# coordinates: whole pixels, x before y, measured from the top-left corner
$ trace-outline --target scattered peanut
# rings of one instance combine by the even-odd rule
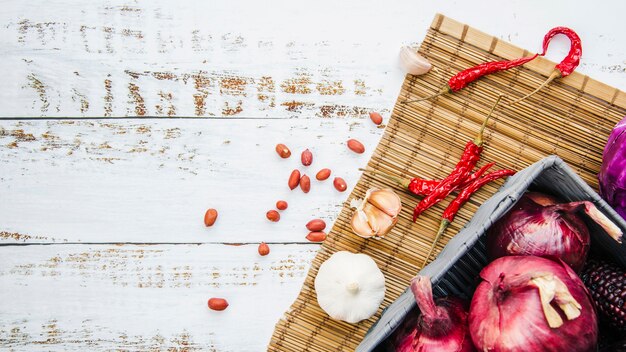
[[[218,214],[216,209],[211,208],[207,210],[204,216],[204,223],[206,227],[208,227],[212,226],[215,222],[217,218]]]
[[[291,156],[291,152],[287,146],[284,144],[280,143],[276,145],[275,149],[278,154],[281,158],[288,158]]]
[[[344,192],[347,188],[347,184],[346,183],[343,179],[339,177],[335,177],[333,183],[334,187],[340,192]]]
[[[280,214],[275,210],[269,210],[266,214],[267,219],[273,222],[278,222],[280,219]]]
[[[262,242],[258,247],[258,251],[259,255],[264,256],[268,255],[270,253],[270,249],[268,245],[264,242]]]
[[[306,224],[306,228],[310,231],[314,232],[318,232],[324,230],[326,226],[326,223],[321,219],[313,219]]]
[[[316,179],[320,181],[322,181],[328,179],[331,173],[331,170],[327,168],[322,168],[316,175]]]
[[[326,238],[326,233],[321,231],[317,231],[319,232],[310,232],[306,237],[306,239],[312,242],[323,242]]]
[[[310,166],[313,160],[313,156],[310,150],[308,149],[307,149],[303,151],[301,155],[301,161],[304,166]]]
[[[383,119],[383,117],[377,112],[370,112],[369,115],[370,118],[375,125],[379,125],[382,123]]]
[[[350,139],[347,141],[347,145],[349,149],[358,154],[362,154],[365,150],[365,148],[363,144],[357,140],[355,139]]]
[[[304,193],[308,193],[310,190],[310,178],[305,174],[301,177],[300,182],[300,187]]]
[[[276,202],[276,208],[279,210],[284,210],[288,208],[288,204],[287,202],[283,200],[280,200]]]
[[[288,185],[291,190],[295,189],[299,184],[300,180],[300,174],[299,170],[296,169],[291,172],[288,182]]]
[[[210,298],[208,301],[208,307],[213,310],[217,311],[221,311],[225,310],[228,306],[229,305],[227,301],[225,299],[221,298]]]

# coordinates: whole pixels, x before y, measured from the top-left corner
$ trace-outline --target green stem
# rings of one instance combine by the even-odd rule
[[[548,84],[555,79],[561,77],[561,72],[557,69],[555,69],[547,79],[546,81],[545,81],[537,88],[532,92],[523,97],[516,100],[508,104],[509,105],[513,105],[518,103],[522,101],[535,94],[536,93]]]
[[[474,141],[474,142],[477,146],[481,146],[484,142],[483,137],[484,131],[486,127],[488,121],[492,115],[493,112],[501,100],[504,97],[501,93],[495,103],[492,107],[482,125],[477,136]]]
[[[441,237],[449,225],[450,221],[444,218],[441,222],[440,226],[437,233],[434,241],[422,265],[422,268],[426,266],[427,263],[430,258],[432,253]]]
[[[452,92],[449,87],[450,86],[446,85],[440,89],[439,92],[433,95],[422,98],[411,100],[403,101],[400,103],[404,104],[407,104],[431,99],[442,95],[447,94]]]
[[[393,181],[402,186],[407,189],[410,183],[410,180],[401,179],[401,178],[378,171],[367,170],[362,168],[360,168],[357,170],[374,175],[378,175]]]

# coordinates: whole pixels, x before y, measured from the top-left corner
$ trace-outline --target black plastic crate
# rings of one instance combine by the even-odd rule
[[[554,195],[565,201],[590,200],[626,234],[626,223],[605,201],[557,156],[550,156],[532,165],[509,178],[496,194],[486,201],[466,225],[445,247],[435,260],[418,273],[431,277],[435,297],[452,295],[470,300],[478,281],[478,274],[488,262],[485,243],[487,229],[513,206],[526,191],[530,189]],[[417,308],[413,295],[408,288],[400,297],[385,309],[379,320],[370,330],[355,351],[387,351],[386,340],[399,325],[410,311]],[[592,248],[611,258],[626,269],[626,241],[620,245],[613,239],[598,225],[590,221],[588,224],[592,238]]]

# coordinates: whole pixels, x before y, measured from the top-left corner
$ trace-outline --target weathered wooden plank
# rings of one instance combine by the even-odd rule
[[[31,245],[0,247],[0,349],[10,351],[147,351],[262,351],[267,345],[275,323],[297,294],[318,245],[272,245],[269,256],[261,257],[256,253],[256,245],[233,246],[221,245],[122,245]],[[225,312],[211,312],[206,305],[207,299],[214,296],[227,298],[231,305]]]
[[[504,9],[499,2],[483,1],[470,8],[451,1],[432,3],[413,2],[398,4],[377,3],[339,4],[331,0],[318,1],[305,5],[282,0],[270,6],[254,0],[215,2],[200,1],[180,3],[162,0],[141,3],[125,0],[100,0],[88,6],[77,0],[38,1],[8,3],[0,14],[0,44],[3,49],[3,87],[0,91],[0,116],[248,116],[265,117],[361,115],[370,108],[380,110],[391,107],[404,75],[395,65],[399,45],[422,38],[436,10],[527,48],[538,50],[543,35],[551,26],[570,25],[582,34],[585,50],[580,71],[604,82],[623,88],[625,47],[619,17],[606,14],[626,10],[623,0],[607,1],[601,7],[588,2],[553,1],[549,5],[544,2],[511,1]],[[559,38],[550,50],[549,57],[558,61],[567,51],[567,42]],[[496,8],[502,16],[485,16],[485,9]]]
[[[5,102],[0,109],[0,116],[266,116],[278,117],[299,116],[360,116],[370,108],[381,110],[389,105],[402,79],[402,73],[396,69],[390,82],[388,72],[395,58],[364,43],[363,37],[345,42],[337,38],[329,31],[315,31],[320,35],[301,35],[311,30],[297,20],[303,16],[299,6],[285,6],[279,14],[262,14],[265,5],[253,1],[233,2],[194,2],[183,5],[165,1],[152,1],[140,4],[122,0],[99,1],[88,7],[74,0],[12,4],[1,14],[0,43],[6,50],[2,57],[9,77],[0,95],[0,99]],[[44,3],[49,12],[39,10]],[[272,16],[280,26],[272,26]]]
[[[324,218],[331,225],[348,193],[339,193],[332,187],[332,178],[323,182],[315,181],[314,174],[325,166],[353,186],[359,176],[358,167],[364,167],[382,132],[369,119],[247,120],[146,120],[131,119],[108,121],[99,120],[63,121],[0,121],[0,242],[182,242],[303,242],[307,233],[304,224],[314,217]],[[287,186],[287,180],[293,168],[298,168],[313,178],[311,193],[305,194],[298,188],[291,192]],[[270,223],[265,217],[266,211],[273,208],[278,199],[288,200],[289,206],[278,223]],[[214,227],[206,229],[202,221],[205,210],[211,206],[219,210],[219,218]],[[366,153],[358,155],[347,149],[345,140],[356,137],[366,145]],[[281,159],[275,152],[276,143],[286,143],[293,151],[290,159]],[[300,164],[300,154],[307,147],[314,152],[314,163],[308,168]]]

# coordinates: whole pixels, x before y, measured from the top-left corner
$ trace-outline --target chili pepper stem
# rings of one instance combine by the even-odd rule
[[[452,92],[448,85],[446,85],[440,89],[436,94],[422,98],[411,100],[403,101],[400,103],[405,104],[406,104],[423,101],[431,99],[442,95],[447,94]]]
[[[474,142],[477,146],[481,146],[484,142],[483,135],[484,137],[484,131],[487,125],[487,123],[496,107],[504,96],[502,93],[498,98],[495,103],[491,108],[480,129],[477,136],[474,140]]]
[[[554,80],[554,79],[559,78],[562,76],[561,72],[557,69],[555,69],[547,79],[546,81],[545,81],[538,87],[532,92],[523,97],[516,100],[508,104],[509,105],[513,105],[518,103],[524,100],[538,92],[540,90]]]
[[[422,268],[425,267],[441,237],[451,222],[447,219],[443,219],[441,222],[440,226],[437,233],[434,241],[422,265]]]
[[[404,180],[400,178],[391,175],[378,171],[367,170],[362,168],[360,168],[357,170],[374,175],[378,175],[393,181],[402,186],[407,189],[411,181],[407,180]]]

